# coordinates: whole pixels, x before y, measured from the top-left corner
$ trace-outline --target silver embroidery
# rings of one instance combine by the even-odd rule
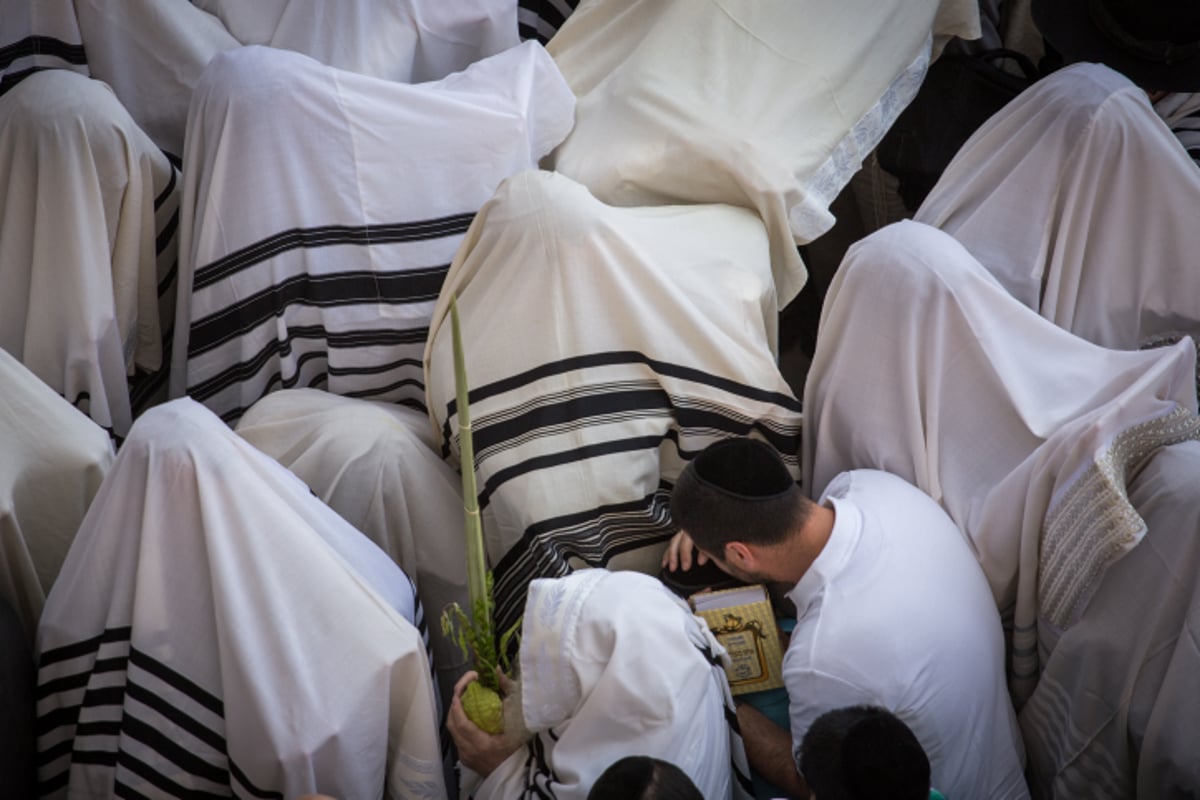
[[[1038,598],[1040,615],[1053,626],[1064,630],[1075,621],[1091,591],[1109,566],[1138,542],[1145,532],[1145,522],[1129,501],[1126,491],[1127,477],[1158,448],[1192,439],[1200,439],[1200,418],[1183,407],[1176,407],[1172,412],[1134,426],[1116,436],[1111,445],[1067,491],[1057,505],[1047,512],[1040,548]]]

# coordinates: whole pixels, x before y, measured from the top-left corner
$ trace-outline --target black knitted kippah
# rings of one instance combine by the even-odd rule
[[[759,440],[743,437],[723,440],[709,446],[691,462],[695,478],[701,483],[739,500],[760,500],[773,499],[794,489],[795,481],[775,451],[767,444]]]

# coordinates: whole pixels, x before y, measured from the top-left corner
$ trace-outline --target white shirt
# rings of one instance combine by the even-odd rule
[[[805,732],[820,714],[838,707],[860,704],[879,705],[892,711],[911,728],[930,758],[933,784],[949,797],[1028,798],[1023,778],[1021,741],[1004,680],[1004,645],[999,617],[985,578],[957,527],[932,499],[898,477],[876,470],[844,472],[832,481],[821,500],[832,505],[836,515],[832,536],[807,572],[789,594],[797,608],[797,622],[784,661],[795,756]]]

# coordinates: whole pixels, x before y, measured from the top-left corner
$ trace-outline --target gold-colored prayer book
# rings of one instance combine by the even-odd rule
[[[779,632],[766,586],[759,584],[716,591],[695,593],[689,597],[689,603],[696,615],[704,619],[712,632],[728,652],[731,661],[726,670],[732,694],[737,695],[782,687],[782,651]]]

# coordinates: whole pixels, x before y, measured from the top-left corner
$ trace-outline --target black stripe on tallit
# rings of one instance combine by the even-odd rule
[[[366,270],[320,275],[298,274],[252,294],[237,302],[192,323],[189,333],[188,357],[194,357],[248,333],[269,320],[282,316],[287,306],[298,305],[327,308],[369,303],[397,305],[435,300],[444,281],[448,265],[427,268],[382,273]]]
[[[513,391],[551,376],[615,365],[636,365],[648,367],[656,374],[686,380],[759,402],[768,403],[796,413],[801,411],[801,403],[791,395],[757,388],[694,368],[650,358],[639,351],[606,351],[550,362],[510,377],[470,390],[468,400],[472,406],[497,395]],[[448,444],[451,438],[450,419],[456,415],[456,399],[451,397],[447,403],[446,416],[443,425],[443,457],[450,455]],[[486,435],[482,427],[475,435]],[[781,452],[790,452],[778,446]]]
[[[6,69],[15,61],[21,58],[36,56],[51,56],[75,65],[86,65],[87,61],[84,45],[80,44],[71,44],[53,37],[38,35],[32,35],[0,48],[0,70]]]
[[[534,797],[546,800],[555,800],[552,784],[561,782],[549,764],[546,757],[546,748],[540,735],[535,735],[528,741],[527,777],[524,797]]]
[[[250,794],[268,800],[282,800],[281,793],[256,787],[228,756],[225,738],[172,702],[138,681],[136,673],[126,673],[126,684],[89,690],[78,706],[57,708],[38,718],[38,736],[64,724],[77,724],[72,738],[39,752],[39,763],[47,764],[70,753],[72,762],[125,767],[172,796],[200,797],[219,796],[188,789],[171,780],[127,751],[98,749],[94,743],[89,750],[73,750],[74,742],[83,737],[111,736],[116,748],[121,736],[138,742],[172,765],[173,770],[218,785],[229,785],[231,776]],[[173,669],[143,652],[131,648],[127,663],[153,676],[218,717],[223,718],[222,701]],[[159,732],[163,721],[173,724],[209,748],[209,754],[226,762],[227,768],[205,759],[174,739]],[[112,641],[111,632],[50,652],[58,655],[58,661],[86,654],[88,648],[96,649],[100,640]],[[82,708],[100,709],[106,707],[122,708],[121,720],[77,722]],[[41,783],[43,792],[66,781],[66,777],[56,775]],[[135,701],[147,710],[135,713],[126,701]],[[95,664],[107,667],[119,659],[100,659]],[[148,713],[157,717],[159,724],[153,724],[144,717]],[[84,679],[98,671],[89,669]],[[58,677],[46,685],[64,680]]]
[[[174,190],[177,184],[177,180],[178,170],[172,165],[168,182],[164,188],[154,200],[154,208],[157,212],[166,201]]]
[[[18,71],[7,73],[0,75],[0,97],[14,88],[25,79],[36,73],[50,69],[55,69],[52,67],[42,67],[37,66]]]
[[[668,540],[675,531],[669,513],[669,486],[661,482],[655,492],[635,500],[574,513],[542,521],[529,526],[518,541],[504,555],[493,570],[496,628],[505,631],[520,618],[524,610],[529,584],[534,578],[560,578],[572,571],[571,560],[578,559],[591,567],[605,567],[616,555]]]
[[[175,236],[179,220],[179,211],[177,208],[156,236],[156,252],[161,254]]]
[[[135,648],[130,649],[130,664],[147,672],[186,696],[218,717],[224,718],[224,709],[222,700],[199,686],[182,674]]]
[[[76,658],[96,652],[102,644],[129,640],[133,629],[129,626],[106,629],[101,633],[88,639],[55,648],[44,652],[39,656],[38,663],[39,670],[60,662]]]
[[[518,0],[518,33],[521,40],[535,39],[545,45],[564,23],[569,15],[576,9],[580,0],[559,0],[559,4],[547,0]],[[566,14],[559,6],[567,7]]]
[[[433,219],[383,224],[351,225],[331,225],[307,228],[295,228],[274,234],[231,253],[197,270],[193,278],[193,289],[198,290],[263,261],[293,249],[302,248],[309,249],[338,245],[364,246],[436,239],[466,233],[475,214],[471,212]]]
[[[429,333],[427,328],[331,332],[321,325],[288,327],[286,339],[273,338],[257,353],[245,360],[234,364],[205,380],[188,387],[188,394],[195,399],[202,401],[215,395],[229,387],[253,378],[269,363],[292,355],[292,343],[297,340],[324,340],[325,349],[306,352],[297,357],[296,375],[285,382],[277,371],[272,380],[294,385],[304,364],[313,359],[327,358],[330,350],[364,347],[394,347],[407,344],[422,344]],[[396,369],[421,366],[420,362],[413,359],[402,358],[388,364],[348,368],[334,367],[329,374],[340,376],[381,374]]]

